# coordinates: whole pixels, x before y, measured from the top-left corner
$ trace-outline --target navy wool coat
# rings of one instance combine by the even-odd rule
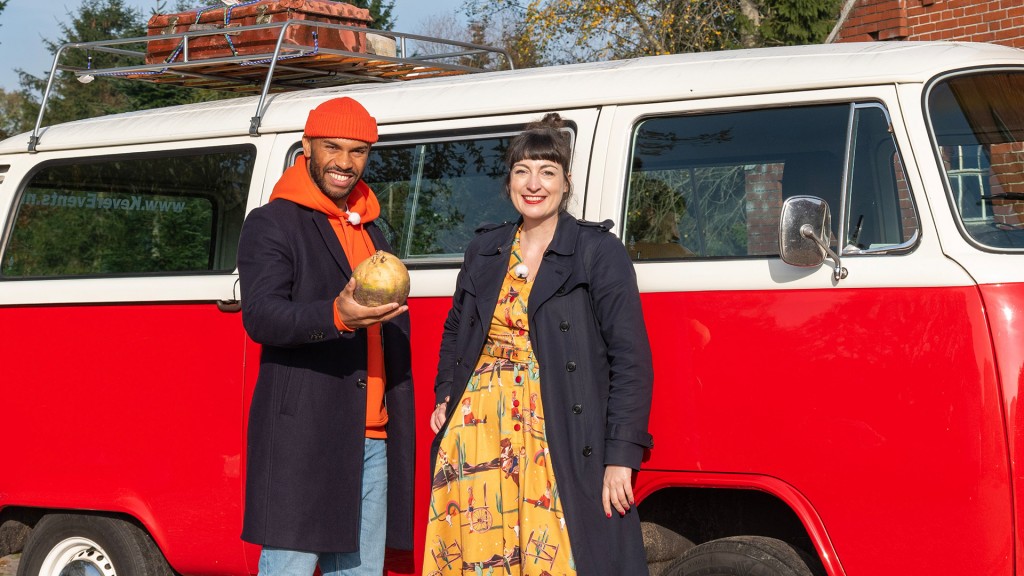
[[[615,511],[610,519],[604,515],[601,497],[605,465],[621,465],[639,469],[645,450],[653,446],[648,426],[653,380],[651,357],[634,270],[624,246],[610,231],[611,221],[600,224],[583,222],[563,212],[538,272],[528,300],[529,339],[539,363],[542,401],[546,417],[550,456],[563,505],[573,554],[579,574],[587,576],[645,574],[647,570],[638,517],[635,509],[621,518]],[[509,263],[511,246],[518,224],[482,228],[467,249],[450,312],[445,323],[435,390],[438,403],[450,395],[448,423],[465,390],[482,348]],[[435,459],[443,430],[434,440],[431,460]]]
[[[242,226],[238,257],[243,323],[250,337],[262,345],[259,374],[249,413],[243,540],[261,545],[314,552],[349,552],[358,550],[366,402],[367,331],[338,333],[333,321],[333,302],[353,274],[339,241],[325,214],[280,198],[252,211]],[[407,313],[382,326],[386,378],[388,486],[387,546],[400,549],[413,549],[413,517],[414,404],[411,371],[409,321]],[[365,227],[377,248],[391,251],[379,228],[370,222]]]

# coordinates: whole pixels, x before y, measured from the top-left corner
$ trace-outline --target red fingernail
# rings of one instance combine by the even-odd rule
[[[612,516],[612,514],[611,513],[607,513],[607,518],[611,518]]]

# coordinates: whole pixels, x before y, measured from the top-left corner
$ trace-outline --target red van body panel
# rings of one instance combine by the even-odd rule
[[[1011,573],[1014,547],[1012,511],[1006,504],[1013,495],[998,385],[983,305],[977,287],[946,287],[662,293],[644,295],[645,316],[655,361],[655,398],[651,421],[655,444],[645,470],[766,476],[783,482],[815,508],[848,574]],[[752,479],[750,488],[765,489]],[[948,555],[954,549],[971,553]],[[769,333],[770,340],[754,339]]]
[[[239,315],[220,312],[215,304],[151,304],[0,307],[0,324],[3,328],[0,363],[4,368],[3,403],[12,406],[34,406],[32,411],[4,410],[5,425],[9,431],[22,431],[30,442],[17,446],[18,474],[5,475],[0,504],[56,509],[109,511],[131,515],[144,524],[176,570],[183,573],[207,573],[213,565],[223,574],[248,572],[242,554],[241,531],[242,355],[245,338]]]
[[[1015,400],[1024,375],[1020,331],[1012,321],[1024,312],[1024,286],[970,287],[691,292],[643,294],[645,317],[655,358],[655,397],[651,426],[656,445],[638,478],[638,498],[669,487],[710,487],[760,490],[778,497],[800,516],[832,574],[869,574],[883,569],[902,574],[967,573],[1010,573],[1014,555],[1011,472],[1004,463],[1020,444],[1003,431],[1002,408],[1016,421]],[[11,430],[31,430],[41,449],[22,451],[22,474],[7,478],[8,495],[23,506],[122,511],[144,522],[176,570],[186,573],[255,573],[258,548],[240,542],[245,434],[244,417],[258,366],[258,346],[246,338],[238,314],[222,313],[213,304],[0,307],[0,323],[7,334],[0,358],[16,387],[4,387],[12,406],[36,402],[37,412],[5,414]],[[412,299],[413,356],[419,423],[417,518],[426,518],[429,430],[437,352],[450,298]],[[412,560],[418,568],[423,554],[421,522]],[[992,349],[982,296],[989,311],[996,348]],[[881,354],[905,359],[897,364],[874,361]],[[751,334],[773,334],[771,341],[752,340]],[[945,554],[950,549],[971,550],[970,554]],[[994,353],[1005,369],[997,375]]]
[[[1012,481],[1016,489],[1012,494],[1015,526],[1024,526],[1024,504],[1019,491],[1024,485],[1024,468],[1015,465],[1024,461],[1024,440],[1020,436],[1024,428],[1024,414],[1017,407],[1024,384],[1024,284],[1018,283],[983,285],[979,288],[985,303],[998,370],[1006,427],[1007,457],[1012,467]],[[1024,543],[1017,539],[1015,547],[1016,574],[1024,574]]]

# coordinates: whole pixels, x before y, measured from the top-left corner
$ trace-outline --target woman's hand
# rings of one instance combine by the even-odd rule
[[[612,507],[621,515],[625,515],[634,503],[634,498],[632,488],[632,469],[624,466],[608,465],[605,470],[602,493],[602,500],[605,514],[608,518],[612,518]]]
[[[451,398],[446,396],[445,401],[436,405],[430,419],[431,430],[436,434],[444,424],[446,420],[447,403]]]

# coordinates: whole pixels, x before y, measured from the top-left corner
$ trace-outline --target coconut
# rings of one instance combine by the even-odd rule
[[[379,306],[393,302],[404,305],[408,296],[410,288],[410,278],[407,269],[398,257],[382,250],[378,250],[375,254],[361,262],[352,273],[356,281],[354,297],[357,303],[366,306]]]

